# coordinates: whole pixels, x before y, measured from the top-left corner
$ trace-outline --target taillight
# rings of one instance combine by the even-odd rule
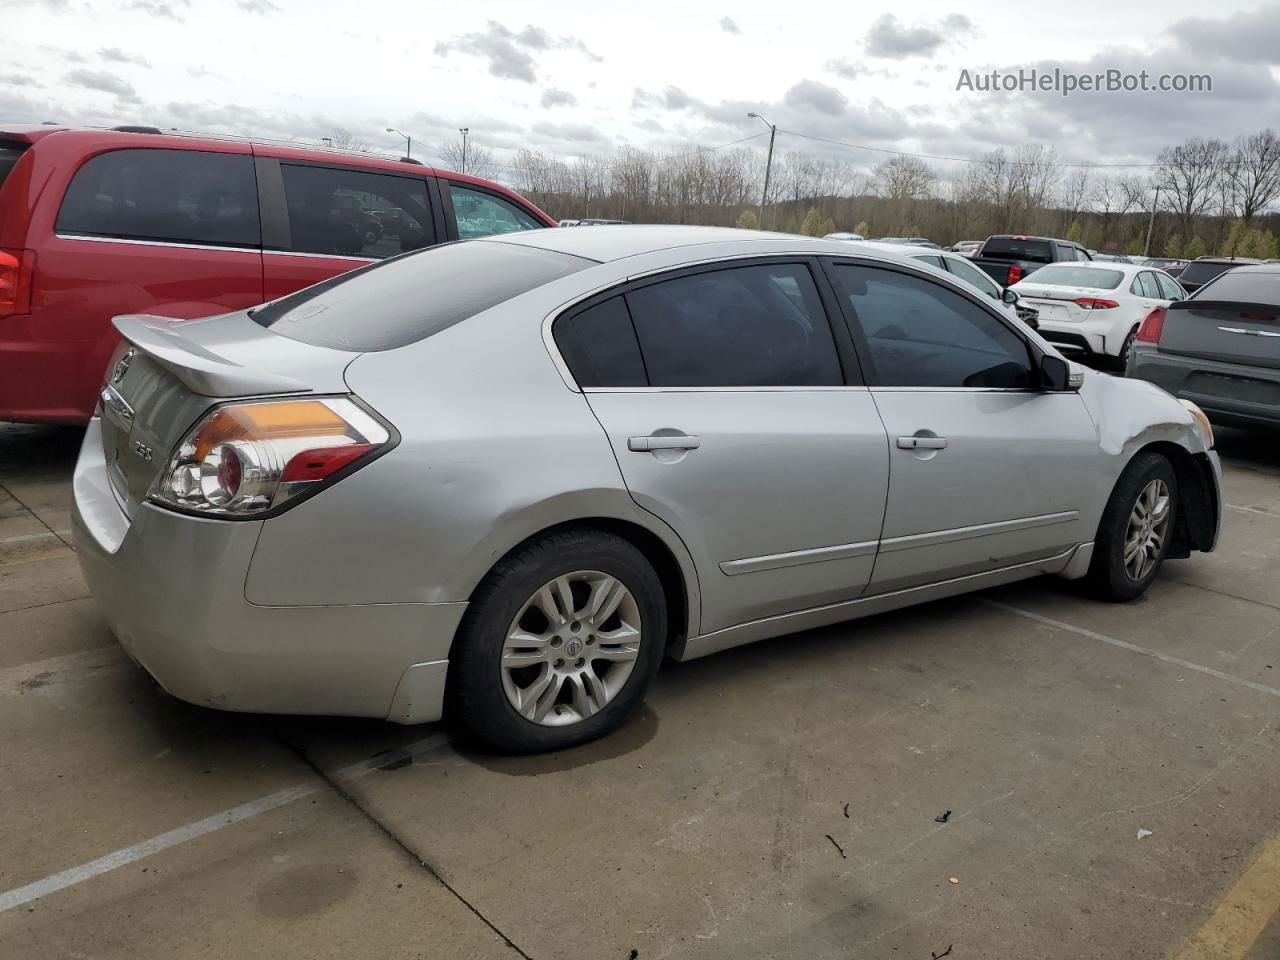
[[[349,398],[300,398],[285,400],[234,403],[215,408],[184,437],[148,493],[150,500],[199,515],[249,517],[269,511],[337,479],[339,473],[385,448],[391,440],[387,428]]]
[[[1024,274],[1022,268],[1016,265],[1011,265],[1008,269],[1006,286],[1011,286],[1021,280]]]
[[[1118,302],[1110,299],[1088,298],[1077,298],[1073,302],[1082,308],[1092,310],[1111,309],[1119,307]]]
[[[30,312],[31,283],[34,272],[35,252],[30,250],[0,248],[0,317]]]
[[[1135,341],[1155,344],[1159,344],[1167,312],[1165,307],[1155,307],[1141,323],[1135,336]]]

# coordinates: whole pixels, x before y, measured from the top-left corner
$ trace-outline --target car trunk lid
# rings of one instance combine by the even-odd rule
[[[1024,283],[1016,287],[1020,297],[1039,311],[1039,319],[1069,322],[1081,322],[1091,316],[1092,310],[1081,306],[1074,301],[1085,299],[1108,299],[1108,294],[1114,294],[1115,290],[1106,290],[1082,287],[1052,286],[1028,286]]]
[[[201,320],[179,321],[153,316],[123,316],[112,321],[124,338],[109,364],[100,399],[100,427],[111,485],[129,515],[141,503],[179,441],[209,407],[232,399],[310,393],[346,393],[343,370],[357,354],[304,344],[275,335],[254,322],[245,311]]]
[[[1169,304],[1157,349],[1163,353],[1270,368],[1280,368],[1280,307],[1274,304],[1203,300],[1189,300]]]

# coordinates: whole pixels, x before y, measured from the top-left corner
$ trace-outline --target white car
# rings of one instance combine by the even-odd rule
[[[963,255],[930,248],[922,248],[914,252],[910,246],[871,241],[860,244],[861,246],[913,259],[941,269],[974,287],[984,295],[993,299],[1008,316],[1026,322],[1034,328],[1037,324],[1036,310],[1023,303],[1018,295],[1002,288],[984,272],[976,267]]]
[[[1168,307],[1170,302],[1186,299],[1187,294],[1177,281],[1163,271],[1139,265],[1111,262],[1093,263],[1056,263],[1042,267],[1011,287],[1028,303],[1037,309],[1040,332],[1046,338],[1060,347],[1090,355],[1111,358],[1123,368],[1139,325],[1156,307]]]

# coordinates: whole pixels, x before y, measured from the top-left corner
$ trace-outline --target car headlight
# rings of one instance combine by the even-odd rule
[[[1179,403],[1189,412],[1198,425],[1205,439],[1208,448],[1213,449],[1215,443],[1213,430],[1207,415],[1193,402],[1183,399],[1179,399]]]

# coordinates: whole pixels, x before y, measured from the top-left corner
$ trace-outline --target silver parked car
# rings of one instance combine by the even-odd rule
[[[194,321],[128,316],[74,475],[77,553],[103,614],[128,652],[176,697],[225,710],[364,715],[411,724],[451,717],[506,751],[564,748],[612,730],[639,704],[665,655],[682,661],[758,640],[1046,573],[1088,580],[1098,595],[1122,601],[1143,593],[1163,559],[1214,548],[1220,517],[1220,469],[1204,415],[1151,385],[1077,369],[977,290],[906,257],[827,240],[706,228],[633,226],[532,232],[446,245],[376,263],[250,310]]]

